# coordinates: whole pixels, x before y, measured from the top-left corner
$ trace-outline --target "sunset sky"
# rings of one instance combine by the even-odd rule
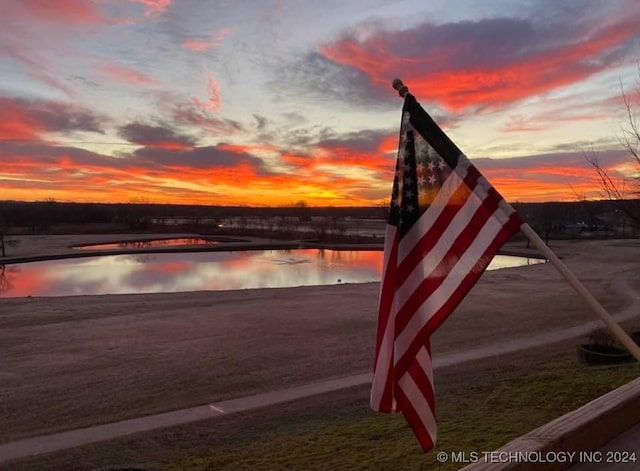
[[[625,172],[627,157],[619,142],[625,118],[621,87],[633,98],[640,76],[640,2],[634,0],[157,0],[0,0],[0,200],[45,200],[89,202],[144,202],[222,205],[286,205],[302,200],[310,205],[337,206],[381,205],[389,201],[402,102],[389,83],[400,76],[424,107],[493,184],[510,201],[576,200],[579,196],[594,197],[593,174],[583,156],[595,152],[611,172]]]

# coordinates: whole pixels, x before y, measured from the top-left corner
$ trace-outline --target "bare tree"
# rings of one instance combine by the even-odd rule
[[[626,175],[617,177],[613,175],[602,163],[599,159],[598,153],[593,149],[584,157],[595,170],[599,192],[602,198],[608,200],[629,219],[633,225],[640,226],[640,129],[632,98],[625,91],[621,83],[621,91],[625,106],[626,114],[626,121],[622,128],[622,134],[619,139],[622,146],[628,153],[631,165],[631,169]],[[640,86],[636,93],[640,97]],[[638,83],[640,85],[640,66]]]
[[[129,226],[130,229],[138,230],[147,228],[151,222],[152,218],[150,212],[150,208],[151,204],[149,198],[139,197],[133,197],[129,199],[129,204],[124,209],[124,219]]]
[[[628,151],[635,168],[634,175],[631,177],[633,182],[633,192],[636,197],[640,196],[640,129],[638,125],[637,116],[634,110],[631,98],[626,94],[621,84],[622,95],[624,100],[626,111],[626,125],[622,126],[623,134],[621,138],[621,142],[624,148]],[[635,93],[640,102],[640,65],[638,71],[639,77],[637,81],[639,86]]]
[[[303,222],[307,222],[311,221],[308,205],[305,200],[301,200],[296,202],[293,206],[294,211],[293,212],[298,218],[299,223]]]
[[[2,214],[0,214],[0,252],[2,255],[2,257],[6,257],[6,250],[7,242],[6,237],[7,229],[7,225]]]

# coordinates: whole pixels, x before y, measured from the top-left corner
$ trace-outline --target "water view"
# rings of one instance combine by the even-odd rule
[[[87,245],[78,245],[73,248],[92,250],[111,249],[140,249],[145,248],[168,247],[190,245],[215,245],[220,243],[217,240],[204,238],[169,238],[165,239],[139,240]]]
[[[356,251],[309,249],[277,250],[143,254],[77,258],[9,265],[0,268],[0,297],[45,296],[173,292],[208,290],[229,290],[371,282],[380,280],[383,258],[383,251]],[[489,266],[489,270],[538,263],[542,260],[508,256],[496,256]]]

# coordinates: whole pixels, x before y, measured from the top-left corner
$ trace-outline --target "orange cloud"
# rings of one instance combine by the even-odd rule
[[[165,203],[273,206],[290,204],[303,199],[310,205],[354,206],[359,205],[375,205],[388,200],[393,179],[397,141],[396,134],[359,133],[338,139],[328,139],[310,148],[307,154],[286,153],[272,145],[232,144],[198,147],[190,138],[165,127],[144,125],[136,123],[120,128],[121,137],[145,146],[115,158],[69,147],[54,147],[41,142],[28,143],[0,142],[0,184],[3,189],[3,198],[34,200],[49,198],[66,201],[128,202],[133,195],[155,203]],[[577,194],[596,195],[592,171],[581,154],[565,154],[543,155],[506,159],[475,159],[479,169],[509,201],[575,200]],[[14,106],[23,113],[21,120],[13,119],[26,140],[47,131],[49,124],[24,114],[25,110]],[[622,152],[605,154],[602,161],[606,168],[615,172],[625,157]],[[270,163],[280,155],[280,164],[272,168],[255,155],[268,155]],[[6,127],[4,133],[12,132]]]
[[[503,177],[492,178],[490,180],[492,184],[502,195],[506,200],[512,203],[517,202],[535,202],[558,201],[576,201],[579,195],[589,195],[593,197],[597,196],[594,191],[594,184],[587,181],[583,181],[577,182],[570,187],[565,184],[561,184],[539,180],[535,180],[529,177],[515,177],[511,178]]]
[[[224,169],[205,169],[198,171],[192,168],[175,165],[162,169],[149,169],[145,167],[129,166],[126,171],[105,167],[76,165],[67,166],[60,160],[57,167],[36,167],[37,163],[24,162],[4,169],[0,174],[0,182],[4,175],[12,175],[21,181],[3,180],[3,194],[5,198],[33,201],[52,197],[58,200],[77,201],[128,202],[133,195],[157,203],[270,206],[288,204],[294,201],[304,200],[311,205],[328,205],[341,206],[372,205],[388,199],[391,183],[389,178],[389,189],[381,191],[375,199],[364,195],[370,189],[368,185],[356,179],[324,174],[315,174],[313,179],[301,174],[285,174],[262,175],[246,164]],[[489,172],[487,176],[497,189],[510,201],[576,200],[576,193],[593,194],[593,184],[586,180],[575,179],[571,187],[565,182],[544,180],[544,175],[502,175]],[[573,169],[565,169],[563,173],[570,174]],[[31,185],[27,179],[36,180]]]
[[[582,154],[569,153],[567,154],[554,154],[506,159],[478,159],[477,166],[483,174],[508,201],[532,202],[555,201],[575,201],[580,194],[589,197],[599,197],[595,173],[589,165]],[[612,175],[617,175],[620,162],[627,158],[623,151],[610,151],[602,155],[602,165]]]
[[[8,187],[5,197],[26,200],[53,198],[60,200],[128,202],[133,194],[156,203],[169,202],[190,204],[255,205],[280,205],[303,199],[310,204],[353,205],[366,204],[367,199],[357,195],[366,185],[356,179],[339,177],[317,171],[312,179],[296,172],[289,174],[268,172],[256,165],[255,160],[245,159],[246,146],[223,145],[217,150],[224,159],[221,165],[207,158],[207,147],[186,152],[164,150],[156,159],[153,154],[161,151],[157,148],[147,149],[143,157],[137,158],[137,154],[129,157],[112,158],[66,148],[40,147],[41,156],[35,157],[33,151],[22,154],[11,153],[0,173],[0,177]],[[238,155],[235,162],[227,154]],[[176,158],[168,160],[174,153]],[[191,152],[195,158],[189,158]]]

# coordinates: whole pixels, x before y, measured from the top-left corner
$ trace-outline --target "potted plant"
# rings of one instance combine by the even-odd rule
[[[578,350],[578,354],[581,361],[588,364],[613,364],[631,360],[631,354],[625,349],[616,346],[614,336],[605,328],[601,327],[593,330],[588,337],[588,343],[579,345]]]

